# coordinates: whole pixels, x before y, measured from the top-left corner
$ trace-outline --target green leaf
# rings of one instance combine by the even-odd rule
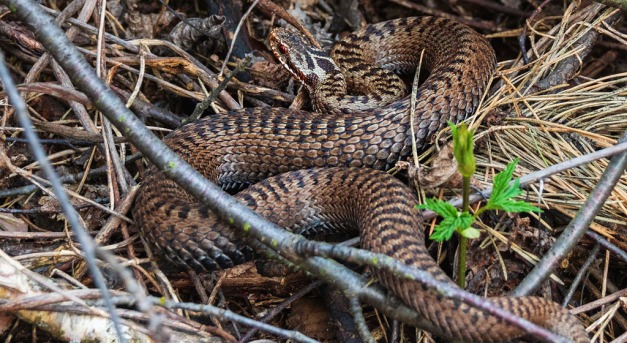
[[[509,181],[511,180],[513,173],[518,162],[518,159],[515,160],[508,164],[506,168],[495,176],[493,184],[493,189],[492,194],[485,207],[486,209],[495,210],[502,210],[508,212],[542,212],[541,209],[523,201],[510,200],[520,195],[524,192],[520,187],[520,181],[518,178],[510,185]]]
[[[443,200],[427,198],[424,204],[418,205],[415,207],[418,209],[427,209],[432,211],[436,213],[444,218],[451,217],[457,217],[457,209],[449,203]]]
[[[430,239],[440,242],[450,239],[455,231],[462,232],[469,228],[473,221],[473,217],[468,213],[458,213],[458,211],[456,216],[450,216],[443,219],[434,229],[434,231],[430,237]]]
[[[426,198],[424,204],[416,206],[417,209],[427,209],[435,212],[444,219],[434,228],[434,231],[430,238],[439,242],[450,239],[450,238],[457,228],[456,224],[456,220],[458,216],[458,213],[456,208],[447,202],[438,199]]]
[[[430,239],[440,242],[449,240],[453,234],[456,230],[454,223],[455,219],[450,217],[443,220],[435,227],[433,232],[430,237]]]
[[[508,212],[534,212],[541,213],[542,211],[541,209],[525,201],[521,201],[507,200],[500,204],[496,209],[501,210]]]
[[[440,242],[445,240],[449,240],[455,231],[461,231],[471,226],[474,219],[469,213],[459,213],[456,208],[449,203],[438,199],[426,199],[424,204],[416,206],[417,209],[428,209],[434,211],[444,219],[434,228],[434,231],[430,237],[430,239]]]
[[[471,215],[467,212],[462,212],[464,213],[460,213],[457,219],[458,220],[458,224],[457,228],[460,230],[465,230],[468,228],[470,228],[474,220],[473,216]]]

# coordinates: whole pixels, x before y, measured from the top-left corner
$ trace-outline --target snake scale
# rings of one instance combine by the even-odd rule
[[[420,214],[413,207],[417,202],[415,195],[399,181],[383,172],[411,153],[411,138],[408,97],[395,100],[406,91],[404,84],[392,71],[414,73],[423,52],[422,66],[430,71],[428,77],[418,89],[415,128],[418,148],[425,146],[447,120],[460,121],[475,110],[495,68],[496,61],[493,49],[481,35],[457,22],[441,18],[422,17],[398,19],[368,26],[338,42],[331,51],[332,58],[309,44],[299,35],[278,28],[270,34],[271,47],[276,57],[309,92],[316,112],[276,108],[252,108],[207,117],[179,128],[165,138],[166,144],[212,181],[228,190],[245,189],[235,195],[239,200],[270,220],[297,233],[313,234],[329,230],[359,229],[362,248],[387,254],[409,265],[426,270],[439,280],[453,283],[427,253]],[[133,213],[144,237],[175,263],[198,270],[226,268],[253,258],[253,252],[230,226],[221,221],[152,165],[147,171]],[[510,340],[525,334],[495,317],[454,299],[449,299],[419,283],[399,279],[387,272],[376,272],[381,283],[433,324],[443,337],[460,341],[492,342]],[[588,342],[589,338],[578,320],[555,303],[539,297],[498,297],[490,299],[503,308],[577,342]]]

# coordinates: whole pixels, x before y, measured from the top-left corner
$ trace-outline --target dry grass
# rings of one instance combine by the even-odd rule
[[[568,83],[562,83],[540,92],[534,92],[532,86],[552,73],[558,62],[578,52],[572,49],[579,38],[611,14],[612,10],[607,10],[590,24],[582,23],[577,19],[598,11],[598,4],[571,16],[572,5],[564,16],[573,20],[566,23],[556,21],[557,25],[546,33],[536,33],[541,38],[531,47],[535,57],[529,65],[523,66],[520,60],[500,62],[497,76],[489,97],[477,115],[475,123],[481,123],[478,129],[477,154],[481,174],[480,181],[488,187],[493,175],[504,168],[506,164],[516,158],[521,159],[515,175],[520,176],[616,144],[618,139],[627,129],[627,73],[615,74],[597,78],[581,76]],[[540,201],[545,208],[556,210],[572,218],[581,206],[607,166],[608,159],[601,159],[588,164],[572,168],[566,172],[553,175],[549,180],[544,180],[541,192],[538,184],[532,185],[529,200],[535,202]],[[602,210],[595,219],[592,229],[627,248],[627,242],[622,237],[627,234],[627,172],[619,181]],[[498,123],[486,124],[495,116],[501,117]]]

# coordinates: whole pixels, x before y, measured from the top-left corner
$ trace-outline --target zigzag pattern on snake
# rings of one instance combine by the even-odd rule
[[[284,30],[273,30],[270,40],[273,51],[282,64],[308,88],[316,112],[274,108],[247,109],[209,117],[179,128],[165,138],[166,143],[206,177],[226,189],[235,190],[255,184],[235,195],[244,203],[277,224],[298,233],[353,229],[359,229],[362,248],[389,255],[411,265],[428,271],[439,280],[451,282],[426,251],[421,217],[413,207],[418,201],[410,190],[399,181],[383,172],[410,154],[409,99],[394,100],[406,90],[404,84],[390,70],[414,72],[424,49],[423,66],[431,73],[418,89],[415,132],[418,148],[428,144],[431,137],[449,120],[457,122],[474,112],[495,68],[495,57],[491,46],[480,34],[457,22],[430,17],[400,19],[372,25],[338,42],[331,52],[333,59],[311,46],[301,37]],[[175,263],[198,270],[226,268],[253,258],[253,252],[228,225],[219,221],[213,214],[155,168],[150,166],[145,176],[133,213],[143,235]],[[462,341],[493,342],[510,340],[525,334],[499,319],[415,282],[400,279],[380,271],[377,275],[382,284],[437,327],[439,336]],[[536,297],[500,297],[491,299],[503,308],[578,342],[588,342],[588,337],[577,319],[551,301]],[[348,97],[347,90],[361,95]]]

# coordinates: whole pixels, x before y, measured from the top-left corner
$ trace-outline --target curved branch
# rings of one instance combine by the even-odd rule
[[[0,78],[16,113],[20,124],[24,129],[25,136],[29,141],[29,145],[46,176],[52,185],[55,195],[62,207],[69,223],[82,247],[96,286],[101,290],[111,317],[118,339],[122,342],[126,342],[120,320],[111,301],[111,297],[104,278],[96,262],[96,247],[93,241],[86,231],[79,219],[79,215],[72,205],[63,187],[58,175],[47,158],[46,154],[33,128],[33,125],[28,114],[27,106],[18,93],[5,62],[4,54],[0,53]]]
[[[575,216],[551,248],[511,294],[515,296],[521,296],[534,293],[539,287],[548,277],[553,270],[558,266],[560,261],[572,250],[579,240],[586,232],[594,218],[604,204],[627,167],[627,152],[623,152],[612,157],[605,171],[602,175],[597,184]],[[627,143],[627,130],[620,139],[619,143]]]

